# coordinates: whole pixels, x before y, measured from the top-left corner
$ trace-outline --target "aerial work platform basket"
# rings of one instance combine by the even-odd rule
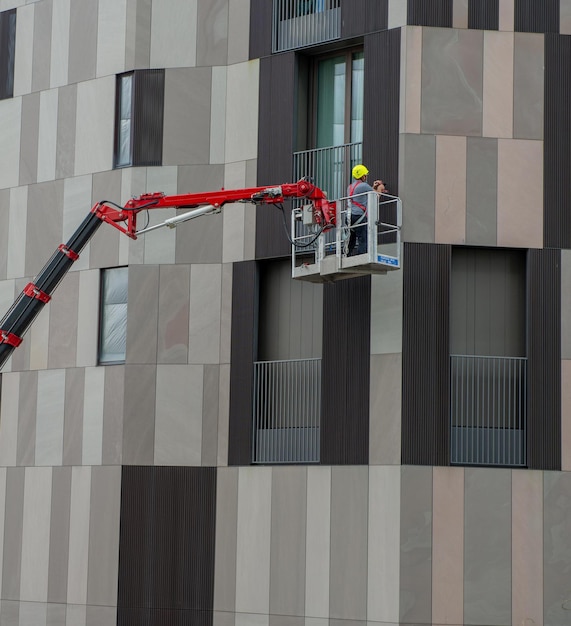
[[[351,216],[347,196],[336,201],[336,226],[324,230],[315,221],[311,206],[301,206],[293,209],[291,219],[292,259],[292,278],[319,283],[333,281],[370,274],[384,274],[401,268],[401,246],[402,204],[400,198],[385,193],[368,192],[367,197],[367,210],[363,220],[357,225],[351,227]],[[365,254],[351,255],[349,248],[351,231],[359,227],[367,230],[367,250]]]

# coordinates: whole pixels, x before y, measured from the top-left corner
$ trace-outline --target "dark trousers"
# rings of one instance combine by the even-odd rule
[[[367,230],[366,215],[361,214],[357,215],[351,212],[351,225],[352,227],[350,235],[348,252],[348,256],[353,256],[367,253]],[[359,225],[354,225],[359,221]]]

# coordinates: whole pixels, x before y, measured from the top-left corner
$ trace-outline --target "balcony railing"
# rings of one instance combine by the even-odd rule
[[[469,465],[526,466],[527,358],[452,355],[450,359],[451,385],[451,463]]]
[[[321,366],[321,359],[305,359],[299,360],[255,362],[254,368],[253,463],[317,463],[320,459]]]
[[[272,52],[278,52],[337,39],[340,37],[341,14],[340,0],[273,0],[273,31]]]

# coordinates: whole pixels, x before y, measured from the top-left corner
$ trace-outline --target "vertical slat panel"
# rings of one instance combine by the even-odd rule
[[[527,434],[528,456],[528,467],[532,469],[561,470],[561,251],[553,249],[533,249],[529,251],[528,264],[528,382],[528,429]]]
[[[378,33],[365,37],[364,54],[365,58],[364,97],[364,127],[363,160],[375,178],[382,178],[386,183],[390,194],[398,196],[399,130],[400,72],[401,40],[401,28]],[[381,220],[386,217],[381,214]]]
[[[404,248],[403,303],[403,376],[402,421],[402,463],[414,465],[449,465],[449,429],[448,425],[449,407],[449,317],[450,265],[451,247],[446,245],[407,243]]]
[[[324,285],[323,347],[322,368],[322,416],[320,433],[321,463],[325,465],[346,464],[364,464],[368,463],[369,434],[370,323],[371,305],[371,278],[370,276]]]
[[[341,3],[341,38],[352,37],[374,32],[380,30],[384,30],[388,28],[388,0],[376,0],[372,2],[369,0],[343,0]]]
[[[472,29],[487,30],[498,30],[499,26],[499,0],[469,0],[468,5],[468,28]]]
[[[216,497],[216,469],[196,467],[133,467],[123,467],[122,483],[118,613],[118,623],[128,625],[137,623],[160,624],[197,624],[207,626],[212,623]]]
[[[289,183],[292,176],[294,147],[293,142],[295,123],[295,52],[289,52],[262,59],[260,63],[260,85],[264,85],[260,92],[259,109],[258,150],[258,185]],[[282,214],[277,208],[269,206],[262,206],[257,209],[256,220],[256,258],[264,258],[286,256],[290,254],[290,245],[285,235]],[[286,225],[289,231],[289,211],[286,211]]]
[[[134,72],[134,93],[133,148],[133,164],[139,166],[153,166],[162,164],[163,127],[164,107],[164,70],[157,69]]]
[[[536,0],[515,0],[514,9],[514,32],[559,33],[560,9],[560,0],[542,0],[539,2]]]
[[[569,140],[571,133],[571,36],[549,34],[545,36],[544,137],[544,247],[571,248],[571,179],[569,175],[571,168],[571,144]]]
[[[229,440],[228,461],[229,465],[249,465],[251,461],[253,398],[252,394],[254,363],[257,355],[258,275],[256,263],[252,261],[233,264],[231,343],[230,397],[229,418]]]
[[[408,25],[413,25],[451,28],[453,24],[453,0],[432,0],[428,2],[425,0],[408,0],[407,21]]]
[[[275,0],[250,0],[250,31],[251,35],[249,41],[249,58],[254,59],[264,57],[271,54],[272,30],[272,6]]]

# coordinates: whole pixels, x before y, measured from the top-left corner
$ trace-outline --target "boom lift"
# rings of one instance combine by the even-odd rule
[[[247,188],[235,190],[221,190],[204,193],[173,195],[169,196],[162,193],[148,193],[131,199],[122,207],[109,201],[97,202],[66,244],[61,244],[34,280],[28,283],[0,322],[0,370],[19,344],[24,335],[76,260],[83,249],[104,221],[132,239],[143,233],[165,226],[172,228],[181,222],[187,221],[203,215],[220,212],[224,204],[240,202],[262,205],[281,205],[286,198],[305,198],[311,208],[313,221],[324,231],[334,227],[336,218],[336,204],[327,200],[326,194],[308,180],[302,179],[298,182],[275,186]],[[145,229],[137,230],[137,217],[142,211],[167,207],[192,210],[167,219],[162,223]]]

